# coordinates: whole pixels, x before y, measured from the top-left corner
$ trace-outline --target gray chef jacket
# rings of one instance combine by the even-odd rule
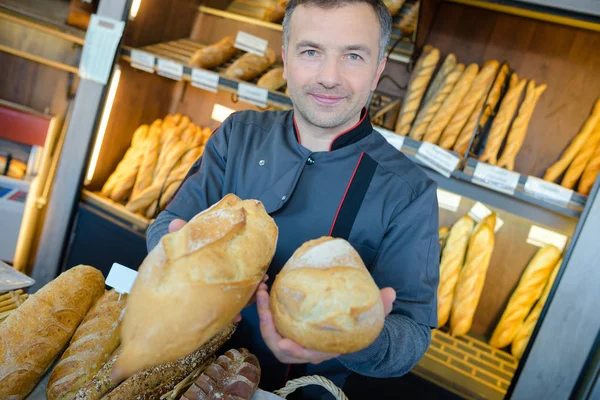
[[[341,387],[350,371],[373,377],[398,377],[409,371],[423,355],[430,342],[430,329],[437,326],[437,288],[439,277],[438,209],[435,183],[417,166],[392,146],[372,126],[364,109],[359,124],[333,139],[329,151],[313,152],[302,146],[292,111],[263,112],[245,111],[233,113],[211,137],[202,156],[194,165],[173,199],[147,231],[148,250],[152,249],[167,231],[169,222],[175,218],[187,220],[217,202],[228,193],[233,193],[243,199],[259,199],[279,227],[277,248],[268,272],[271,282],[296,249],[306,241],[326,235],[345,238],[357,251],[380,288],[393,287],[397,294],[392,313],[386,318],[383,331],[373,344],[363,350],[316,365],[306,365],[303,374],[325,376]],[[279,363],[265,345],[260,332],[256,306],[245,308],[233,342],[238,347],[245,347],[258,356],[262,368],[261,389],[272,390],[283,387],[289,373],[289,366]],[[322,398],[318,388],[312,385],[310,398]]]

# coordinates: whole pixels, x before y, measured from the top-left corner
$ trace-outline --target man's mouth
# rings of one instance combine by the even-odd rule
[[[345,98],[346,97],[317,94],[309,93],[309,94],[316,102],[321,104],[330,106],[332,105],[336,105],[342,102]]]

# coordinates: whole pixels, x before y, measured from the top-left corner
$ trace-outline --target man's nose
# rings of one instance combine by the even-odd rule
[[[317,78],[317,82],[323,86],[327,88],[333,88],[337,86],[341,83],[341,66],[338,59],[330,56],[325,58],[322,65],[321,69]]]

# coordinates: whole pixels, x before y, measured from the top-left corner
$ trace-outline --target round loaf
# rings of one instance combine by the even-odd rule
[[[292,340],[307,348],[319,351],[343,354],[357,351],[366,347],[375,340],[382,330],[385,316],[380,291],[366,268],[359,255],[347,241],[330,237],[323,237],[305,243],[295,252],[277,276],[271,290],[270,306],[277,331],[283,336]]]

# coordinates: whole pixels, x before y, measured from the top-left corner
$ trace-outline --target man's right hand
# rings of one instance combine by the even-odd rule
[[[187,222],[182,219],[174,219],[169,223],[168,230],[169,233],[175,232],[181,229],[186,223]]]

